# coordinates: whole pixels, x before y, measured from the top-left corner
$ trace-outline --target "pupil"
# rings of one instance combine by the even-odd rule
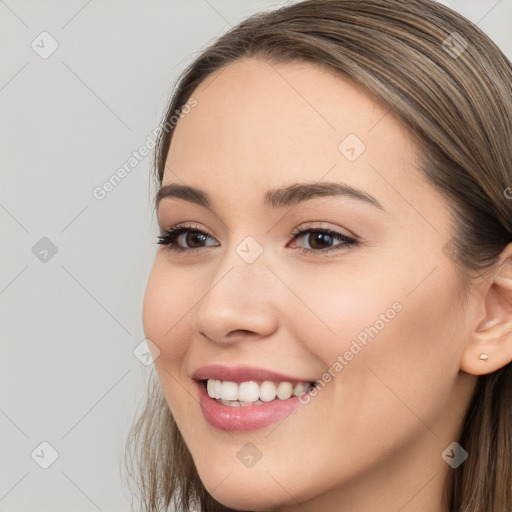
[[[314,243],[310,243],[311,247],[320,249],[325,248],[326,244],[328,246],[331,240],[330,239],[330,235],[321,233],[312,233],[313,237]],[[317,241],[318,243],[319,241],[319,247],[318,245]]]
[[[191,233],[189,232],[187,236],[187,245],[193,247],[195,243],[201,244],[201,242],[204,242],[205,235],[204,235],[200,233]]]

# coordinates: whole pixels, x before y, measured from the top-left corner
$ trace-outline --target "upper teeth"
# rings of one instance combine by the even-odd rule
[[[257,381],[248,381],[239,383],[228,381],[223,381],[212,379],[207,379],[207,389],[208,395],[212,398],[224,400],[237,400],[243,402],[255,402],[259,400],[266,402],[272,401],[277,397],[282,400],[289,399],[292,395],[297,397],[300,393],[306,392],[312,385],[305,382],[294,383],[284,382],[263,381],[260,385]]]

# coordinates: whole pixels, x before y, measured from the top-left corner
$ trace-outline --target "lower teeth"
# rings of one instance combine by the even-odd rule
[[[237,407],[244,407],[256,405],[256,406],[261,405],[265,403],[270,403],[268,402],[264,402],[259,399],[254,402],[248,402],[236,400],[213,399],[217,402],[221,404],[226,406]],[[316,382],[309,385],[310,389],[316,386]],[[272,401],[277,401],[275,400],[283,401],[276,396]],[[289,398],[292,398],[297,395],[293,395]]]
[[[246,402],[235,400],[228,400],[216,399],[217,402],[222,404],[225,405],[235,407],[243,407],[255,405],[260,405],[266,402],[259,400],[255,402]],[[278,398],[274,399],[277,400]]]

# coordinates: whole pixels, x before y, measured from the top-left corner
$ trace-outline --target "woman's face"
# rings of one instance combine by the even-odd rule
[[[206,79],[192,95],[196,102],[175,128],[162,184],[198,188],[211,199],[208,207],[199,203],[197,194],[162,194],[157,210],[161,232],[177,225],[191,228],[174,239],[175,252],[159,244],[145,296],[143,320],[146,337],[160,350],[154,363],[166,398],[207,490],[220,502],[234,508],[294,510],[299,502],[310,512],[346,504],[346,510],[360,510],[361,503],[391,503],[389,510],[419,510],[431,493],[436,504],[449,467],[440,454],[457,438],[475,379],[459,370],[468,333],[481,312],[471,298],[461,302],[463,285],[444,246],[450,239],[450,214],[444,200],[415,170],[415,146],[405,129],[393,115],[347,81],[309,63],[270,64],[256,58],[235,62]],[[280,385],[286,399],[233,408],[207,396],[203,380],[209,377],[222,382],[270,381],[317,382],[316,393],[286,400],[287,383]],[[243,387],[219,384],[225,397]],[[299,183],[316,188],[278,193]],[[242,394],[264,391],[250,383]],[[227,366],[216,374],[208,365]],[[267,375],[257,370],[278,372],[284,376]]]

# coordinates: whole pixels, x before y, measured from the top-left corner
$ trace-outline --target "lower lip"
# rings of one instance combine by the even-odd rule
[[[227,406],[220,403],[208,395],[204,382],[200,381],[195,381],[198,388],[199,401],[202,412],[207,422],[216,429],[224,431],[237,432],[247,432],[263,428],[284,418],[300,406],[301,404],[298,397],[294,396],[286,400],[277,399],[273,401],[257,405],[246,406],[242,407],[238,406]]]

